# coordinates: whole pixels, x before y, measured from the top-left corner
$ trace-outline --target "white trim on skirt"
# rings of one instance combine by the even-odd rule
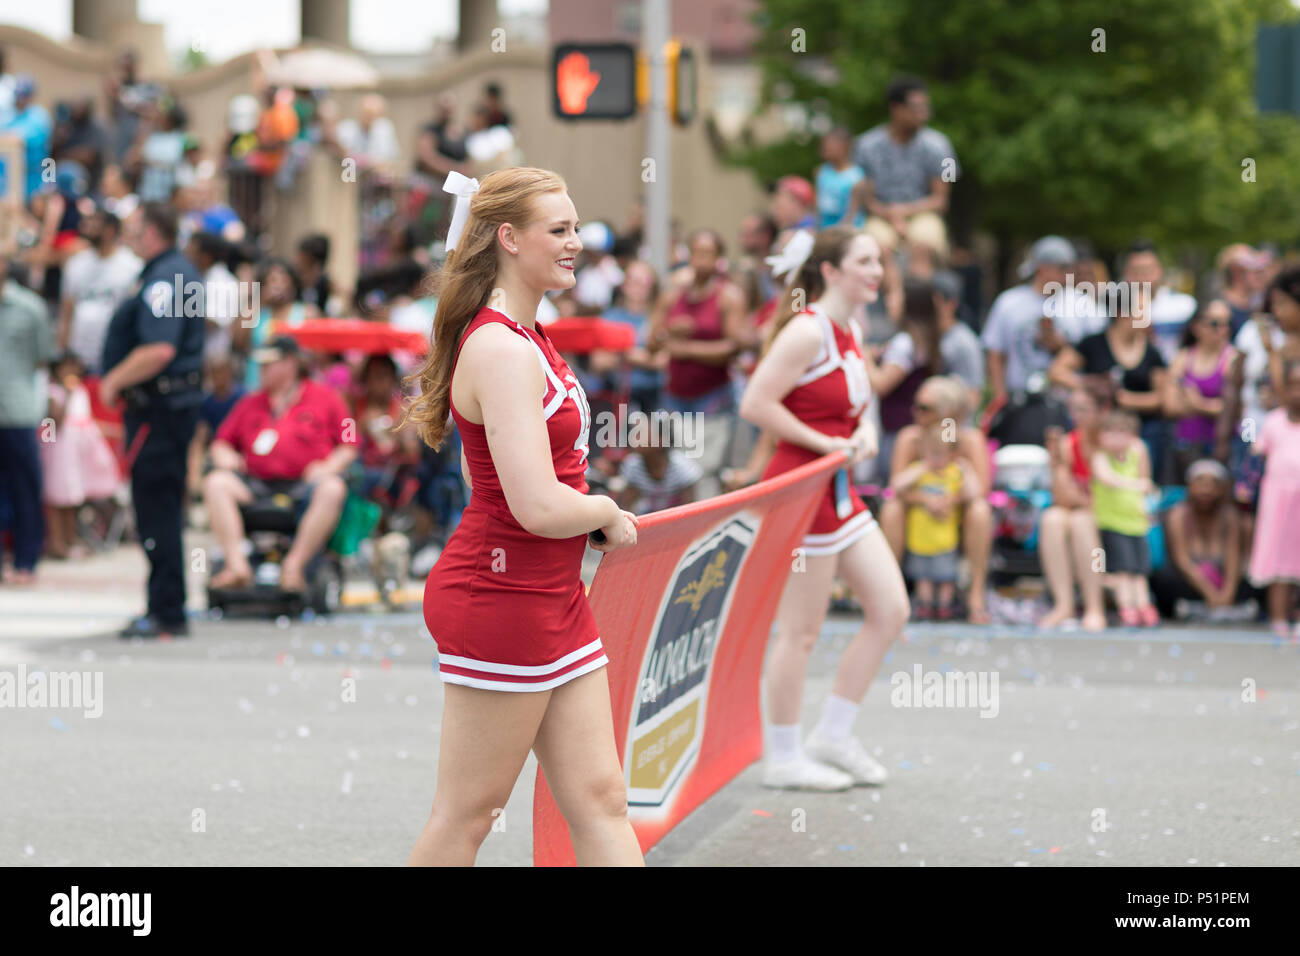
[[[569,653],[550,663],[541,665],[518,665],[483,661],[454,655],[439,655],[439,676],[445,682],[483,689],[522,692],[547,690],[608,664],[608,657],[604,654],[571,670],[563,670],[574,662],[602,650],[602,642],[598,638],[583,647]],[[564,671],[548,680],[525,681],[509,677],[542,676]],[[452,673],[443,670],[443,665],[479,672],[472,675]]]
[[[845,549],[862,537],[876,525],[875,518],[869,510],[864,510],[849,520],[836,531],[823,534],[809,534],[803,539],[802,548],[805,554],[811,556],[820,556],[836,554]]]

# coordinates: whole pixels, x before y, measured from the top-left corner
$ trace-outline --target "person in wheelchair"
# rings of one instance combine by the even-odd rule
[[[211,446],[213,469],[204,479],[204,500],[212,527],[225,556],[226,566],[210,581],[213,589],[240,588],[252,584],[252,570],[241,547],[245,532],[240,506],[280,493],[288,494],[295,504],[299,519],[292,545],[280,565],[280,590],[297,593],[306,590],[305,567],[333,534],[347,498],[348,488],[344,476],[357,455],[356,427],[342,398],[329,388],[306,378],[301,352],[293,337],[279,336],[251,356],[261,365],[260,388],[240,399],[222,423]]]

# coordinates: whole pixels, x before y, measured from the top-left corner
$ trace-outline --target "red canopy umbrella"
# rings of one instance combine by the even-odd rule
[[[280,326],[276,333],[290,335],[306,350],[341,353],[357,351],[373,354],[388,354],[401,351],[423,354],[428,349],[428,341],[421,333],[397,328],[387,324],[359,319],[310,319],[296,326]]]
[[[395,328],[389,324],[358,319],[307,319],[296,326],[278,325],[275,333],[291,335],[305,350],[336,352],[360,351],[371,354],[387,354],[401,351],[423,354],[428,350],[428,340],[419,332]],[[587,354],[596,350],[627,352],[636,345],[636,330],[626,323],[595,317],[561,317],[543,326],[546,335],[558,351],[580,354]]]
[[[561,317],[543,326],[546,335],[558,351],[579,354],[587,354],[596,350],[619,352],[629,352],[636,344],[636,329],[627,323],[595,317],[576,317]]]

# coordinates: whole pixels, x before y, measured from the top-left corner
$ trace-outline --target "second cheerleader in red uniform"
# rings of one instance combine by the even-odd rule
[[[888,774],[851,732],[860,706],[890,644],[900,635],[910,611],[902,574],[882,532],[842,468],[831,478],[784,590],[777,616],[777,631],[766,662],[767,709],[765,786],[836,791],[856,784],[882,784]],[[878,244],[869,235],[843,226],[826,229],[813,238],[810,233],[797,233],[783,254],[792,275],[773,322],[765,351],[748,384],[740,414],[778,441],[763,477],[767,479],[842,449],[850,453],[849,466],[877,453],[875,429],[862,417],[871,397],[860,334],[850,315],[859,305],[875,301],[883,272]],[[818,724],[804,744],[800,724],[808,657],[820,634],[837,574],[848,586],[864,611],[864,622],[844,652]]]
[[[585,479],[590,412],[582,387],[534,318],[544,291],[573,287],[578,221],[563,179],[548,170],[519,167],[493,172],[480,184],[452,174],[443,188],[460,196],[446,245],[453,250],[439,276],[439,300],[430,355],[420,374],[421,395],[408,414],[430,446],[441,446],[451,413],[463,442],[462,466],[472,489],[469,504],[425,585],[424,618],[437,646],[444,701],[434,806],[409,859],[412,864],[472,864],[482,841],[501,815],[530,749],[535,753],[570,831],[579,864],[640,865],[643,857],[626,813],[626,785],[615,746],[605,654],[579,575],[588,532],[603,532],[602,552],[636,544],[636,520],[607,496],[589,495]]]

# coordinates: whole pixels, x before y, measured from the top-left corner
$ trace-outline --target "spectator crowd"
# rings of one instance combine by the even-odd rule
[[[911,585],[917,618],[994,620],[991,580],[1021,566],[1045,582],[1041,627],[1153,626],[1163,618],[1266,619],[1279,635],[1291,635],[1300,571],[1300,260],[1238,243],[1223,250],[1209,274],[1174,273],[1161,249],[1138,237],[1110,264],[1082,237],[1042,236],[1027,249],[1014,283],[1005,287],[948,228],[948,203],[963,174],[951,142],[930,124],[930,98],[922,80],[898,77],[883,94],[888,119],[863,133],[836,127],[820,137],[820,163],[809,178],[793,173],[776,180],[767,204],[735,222],[673,235],[672,266],[662,275],[649,264],[640,203],[616,221],[584,224],[575,287],[545,299],[537,321],[590,316],[632,327],[634,347],[568,355],[596,413],[690,416],[700,425],[668,444],[642,440],[593,449],[589,481],[641,513],[744,487],[761,474],[772,444],[738,416],[739,400],[784,286],[780,264],[807,232],[848,223],[876,239],[885,269],[880,298],[855,316],[866,343],[880,453],[856,471]],[[96,401],[109,316],[135,290],[148,223],[173,238],[204,279],[205,342],[201,423],[189,456],[189,487],[228,544],[239,536],[230,509],[252,484],[229,476],[258,455],[258,421],[283,406],[344,407],[359,436],[316,433],[303,439],[321,455],[251,474],[252,481],[313,477],[303,511],[324,500],[335,518],[349,492],[383,504],[380,530],[407,533],[416,552],[446,539],[466,501],[455,438],[437,453],[392,430],[415,355],[403,350],[296,351],[285,337],[318,317],[358,318],[428,337],[437,303],[424,280],[438,259],[451,199],[440,189],[449,172],[475,175],[523,160],[500,89],[491,83],[460,123],[454,98],[439,96],[428,124],[413,132],[411,170],[398,169],[402,138],[377,94],[362,99],[358,117],[345,119],[325,92],[271,86],[230,102],[225,142],[204,144],[188,132],[185,109],[165,88],[144,81],[125,53],[104,88],[102,119],[92,95],[46,109],[31,77],[0,75],[0,134],[21,140],[26,166],[23,225],[0,255],[0,470],[16,580],[29,580],[39,556],[66,560],[84,551],[85,505],[119,498],[125,449],[115,411]],[[353,158],[361,172],[362,247],[332,250],[326,235],[298,236],[292,260],[268,255],[266,194],[290,189],[313,149]],[[362,272],[351,290],[330,281],[331,258],[357,254]],[[45,509],[38,543],[24,503]],[[329,531],[309,521],[312,547]],[[59,441],[31,438],[53,423]]]

